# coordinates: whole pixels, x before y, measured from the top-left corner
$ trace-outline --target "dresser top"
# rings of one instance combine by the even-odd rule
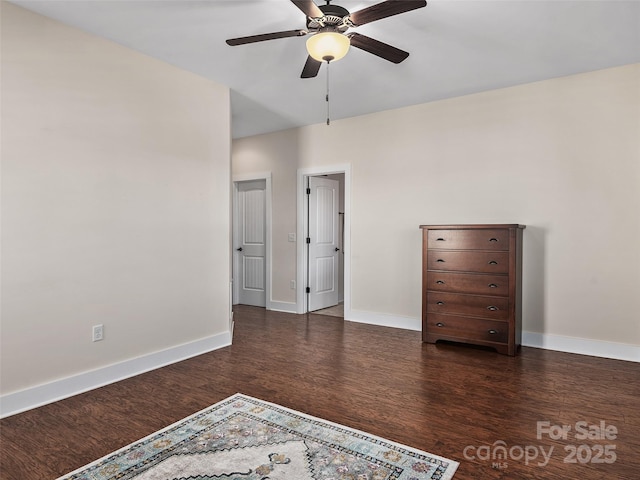
[[[525,225],[515,224],[458,224],[456,225],[420,225],[420,229],[427,229],[431,230],[440,229],[452,230],[457,229],[486,229],[509,228],[516,228],[523,229],[527,227]]]

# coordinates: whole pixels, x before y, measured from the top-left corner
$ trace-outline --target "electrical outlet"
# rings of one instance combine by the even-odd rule
[[[100,324],[98,325],[94,325],[92,329],[92,341],[95,342],[103,340],[104,336],[104,331],[103,326],[104,325]]]
[[[294,290],[296,289],[296,282],[295,280],[291,280],[290,283],[290,288]]]

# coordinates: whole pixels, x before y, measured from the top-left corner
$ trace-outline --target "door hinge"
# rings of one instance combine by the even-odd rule
[[[311,291],[310,287],[306,287],[306,293],[311,293]]]
[[[306,189],[306,194],[309,195],[311,194],[311,189],[309,188]]]
[[[311,243],[310,237],[307,237],[306,239],[306,243],[309,244]]]

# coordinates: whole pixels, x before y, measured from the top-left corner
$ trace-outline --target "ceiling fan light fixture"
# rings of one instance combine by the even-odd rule
[[[318,61],[336,61],[344,57],[348,52],[350,45],[350,39],[346,36],[340,33],[331,31],[324,31],[311,36],[306,43],[306,47],[308,52],[311,57]]]

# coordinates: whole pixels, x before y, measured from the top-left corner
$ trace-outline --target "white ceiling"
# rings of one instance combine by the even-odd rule
[[[356,31],[410,52],[408,59],[397,65],[353,47],[345,58],[331,65],[330,78],[332,120],[593,70],[640,62],[640,1],[502,0],[429,0],[427,7],[358,27]],[[287,0],[13,0],[19,5],[208,78],[230,87],[232,94],[232,133],[235,138],[326,121],[326,64],[315,79],[299,79],[306,58],[305,37],[293,37],[233,47],[227,46],[224,39],[269,32],[305,28],[305,15]],[[358,0],[333,0],[352,12],[379,2]]]

